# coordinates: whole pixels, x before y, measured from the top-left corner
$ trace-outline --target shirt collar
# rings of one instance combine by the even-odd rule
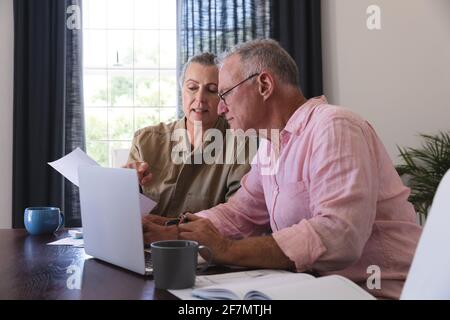
[[[326,97],[322,95],[317,97],[311,98],[298,108],[290,118],[287,123],[285,127],[282,131],[290,133],[297,133],[305,127],[312,112],[316,106],[328,103]]]
[[[228,127],[228,125],[225,119],[221,116],[219,116],[214,126],[214,128],[218,129],[224,132]],[[175,129],[183,129],[187,130],[186,123],[186,117],[183,117],[183,118],[177,121],[175,125]]]
[[[174,129],[184,129],[185,134],[183,138],[182,150],[179,151],[181,151],[189,153],[194,153],[199,151],[191,150],[191,145],[189,141],[187,129],[186,124],[186,117],[183,117],[183,118],[177,121],[175,125]],[[228,129],[228,124],[225,119],[221,116],[219,116],[214,126],[214,128],[220,130],[222,133],[225,140],[225,138],[226,129]],[[207,141],[207,142],[203,144],[202,149],[203,149],[212,141]]]

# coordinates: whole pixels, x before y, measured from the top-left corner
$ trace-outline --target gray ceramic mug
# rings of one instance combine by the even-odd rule
[[[212,256],[210,249],[204,246],[199,246],[198,242],[187,240],[168,240],[166,241],[159,241],[151,243],[151,253],[153,265],[153,274],[156,288],[161,289],[183,289],[193,287],[195,283],[198,254],[199,250],[207,249],[209,257],[207,263],[199,272],[203,271],[211,264]]]

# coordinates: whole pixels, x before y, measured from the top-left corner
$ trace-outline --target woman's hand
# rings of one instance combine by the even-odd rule
[[[176,225],[170,226],[164,226],[156,224],[151,222],[147,222],[144,226],[143,224],[144,242],[146,244],[151,244],[152,242],[164,240],[174,240],[178,239],[178,228]]]
[[[138,162],[130,162],[123,166],[123,168],[134,169],[135,169],[138,175],[139,184],[142,186],[145,186],[150,183],[152,176],[151,172],[149,170],[149,166],[147,162],[142,162],[136,161]]]
[[[145,229],[145,225],[148,223],[156,224],[161,226],[165,226],[166,222],[167,222],[173,219],[171,218],[163,217],[158,215],[152,214],[148,214],[142,218],[142,223]]]

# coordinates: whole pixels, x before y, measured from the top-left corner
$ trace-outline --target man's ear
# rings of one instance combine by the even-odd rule
[[[275,85],[275,79],[270,73],[262,71],[257,80],[258,81],[259,87],[259,93],[263,98],[264,102],[265,101],[272,95]]]

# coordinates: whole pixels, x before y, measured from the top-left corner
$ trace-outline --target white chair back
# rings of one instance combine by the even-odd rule
[[[128,149],[112,149],[111,152],[112,167],[115,168],[120,168],[127,163],[130,150]]]
[[[402,292],[401,299],[450,299],[450,169],[444,176],[440,183],[433,200],[432,206],[429,212],[409,273]]]

